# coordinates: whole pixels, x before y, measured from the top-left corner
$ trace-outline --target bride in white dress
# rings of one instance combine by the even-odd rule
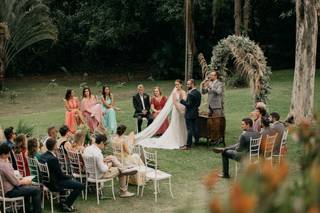
[[[175,87],[168,99],[165,105],[159,114],[155,119],[152,124],[142,131],[135,136],[137,143],[145,147],[155,148],[170,149],[178,149],[186,144],[187,136],[187,132],[184,115],[185,108],[180,102],[181,98],[186,99],[186,92],[182,88],[182,84],[181,80],[175,80]],[[171,111],[171,121],[168,128],[162,136],[158,138],[154,137],[153,136],[161,126],[163,122],[169,114]]]

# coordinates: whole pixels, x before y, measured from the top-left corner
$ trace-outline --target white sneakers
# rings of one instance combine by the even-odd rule
[[[120,192],[120,197],[123,198],[132,197],[136,194],[126,191],[124,192]]]

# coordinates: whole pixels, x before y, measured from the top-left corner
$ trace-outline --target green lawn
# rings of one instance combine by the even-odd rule
[[[208,197],[201,183],[202,177],[211,170],[221,170],[221,157],[209,150],[204,146],[199,146],[190,151],[168,150],[158,150],[160,168],[173,174],[173,191],[175,198],[171,200],[166,184],[160,185],[161,192],[159,196],[158,203],[154,203],[154,198],[151,185],[147,185],[143,198],[137,197],[126,199],[119,198],[115,201],[108,199],[102,201],[98,207],[94,195],[90,195],[88,201],[83,201],[80,197],[75,205],[83,212],[150,212],[207,212],[207,205]],[[64,122],[64,110],[62,101],[66,88],[70,87],[76,89],[78,96],[82,95],[80,89],[81,78],[75,77],[71,80],[60,78],[56,80],[58,86],[53,89],[48,89],[49,79],[27,79],[7,82],[7,87],[19,93],[15,104],[10,104],[8,95],[0,95],[0,124],[3,127],[14,125],[15,127],[20,118],[31,124],[36,125],[35,135],[46,134],[47,127],[54,125],[58,127]],[[252,109],[252,101],[249,88],[235,89],[227,88],[225,96],[225,111],[227,123],[226,144],[234,144],[241,132],[240,127],[241,118],[245,117]],[[173,87],[173,81],[146,81],[126,83],[124,87],[119,87],[117,83],[111,83],[117,106],[123,110],[117,114],[119,122],[128,126],[130,131],[134,129],[133,108],[131,102],[131,97],[135,92],[135,88],[138,83],[144,83],[147,92],[151,95],[153,86],[160,86],[165,94],[169,94]],[[290,102],[293,74],[292,70],[274,71],[272,78],[272,91],[268,105],[268,111],[278,111],[284,119],[288,111]],[[289,140],[288,149],[288,157],[290,164],[290,181],[299,175],[298,160],[301,152],[298,146]],[[218,193],[226,194],[233,179],[219,181],[214,190]],[[100,89],[95,86],[97,80],[108,82],[108,76],[100,76],[87,81],[88,85],[92,87],[93,93],[100,94]],[[316,78],[316,94],[320,92],[319,84],[320,78]],[[316,110],[320,105],[320,98],[316,95],[315,99]],[[231,175],[233,175],[234,163],[231,162]],[[47,211],[50,203],[45,204]],[[135,191],[135,187],[131,187],[130,191]]]

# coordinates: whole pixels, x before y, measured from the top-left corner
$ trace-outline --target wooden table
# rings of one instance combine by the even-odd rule
[[[216,145],[219,144],[223,144],[225,147],[225,135],[226,121],[224,116],[218,116],[214,115],[210,118],[207,113],[200,113],[199,117],[198,122],[199,133],[201,138],[206,138],[207,140],[207,144],[208,146],[212,144]]]

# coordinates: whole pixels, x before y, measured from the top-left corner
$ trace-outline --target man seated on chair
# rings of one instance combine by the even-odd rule
[[[239,161],[246,155],[247,155],[250,149],[250,138],[255,139],[260,137],[260,133],[254,131],[252,127],[253,125],[253,121],[249,118],[242,118],[241,128],[243,131],[239,138],[239,142],[238,143],[225,148],[215,148],[213,151],[217,153],[222,153],[223,173],[219,175],[219,177],[226,178],[230,178],[229,171],[229,158],[234,160]]]
[[[15,146],[16,134],[13,127],[9,127],[4,130],[4,134],[6,139],[3,143],[7,144],[10,150],[10,158],[12,165],[13,169],[16,170],[17,170],[17,165],[16,160],[14,156],[14,150],[13,150]]]
[[[133,97],[133,105],[135,109],[134,116],[136,119],[137,117],[137,123],[138,133],[139,131],[140,133],[143,120],[143,118],[146,118],[148,121],[148,126],[153,122],[153,118],[151,113],[150,112],[150,99],[148,94],[144,93],[144,87],[141,83],[139,86],[138,84],[137,91],[138,93],[134,96]]]
[[[279,154],[280,152],[281,147],[281,142],[285,128],[284,124],[279,121],[280,120],[280,116],[279,113],[275,112],[271,112],[273,113],[270,113],[270,117],[269,117],[272,123],[271,127],[274,131],[278,133],[276,141],[274,147],[274,154]]]
[[[41,148],[41,153],[45,153],[47,150],[46,145],[46,141],[50,138],[55,139],[53,140],[57,140],[58,136],[58,131],[56,127],[52,126],[48,128],[47,131],[48,134],[44,140]]]
[[[10,149],[8,145],[3,142],[0,146],[0,171],[3,182],[3,188],[5,196],[11,198],[20,197],[20,196],[25,198],[26,212],[41,213],[41,192],[40,188],[32,185],[32,179],[27,177],[19,179],[15,176],[14,171],[11,164],[8,160]],[[30,198],[31,196],[32,210],[30,204]]]
[[[51,191],[56,192],[62,192],[65,190],[71,189],[72,191],[68,197],[64,200],[60,202],[61,208],[63,212],[71,212],[76,211],[72,205],[77,198],[85,188],[83,184],[78,181],[74,180],[69,176],[65,175],[61,169],[58,159],[54,151],[58,149],[56,140],[52,138],[48,138],[46,142],[46,147],[48,151],[41,155],[40,160],[41,163],[47,163],[48,165],[50,176],[50,182],[48,186],[47,186]]]
[[[105,179],[119,177],[120,189],[120,197],[130,197],[134,196],[134,193],[128,192],[127,187],[126,181],[127,179],[127,175],[133,175],[137,173],[137,170],[133,168],[122,168],[122,166],[115,156],[110,155],[104,158],[102,152],[102,151],[105,147],[105,143],[107,142],[107,138],[106,136],[101,134],[97,134],[95,137],[95,143],[92,144],[84,149],[83,156],[87,157],[92,156],[90,157],[95,157],[97,166],[97,173],[98,178]]]
[[[261,118],[261,123],[262,125],[261,132],[260,132],[262,137],[260,147],[260,152],[263,156],[265,151],[266,145],[267,136],[274,136],[276,134],[275,130],[270,127],[270,122],[269,117],[264,116],[264,117]]]

